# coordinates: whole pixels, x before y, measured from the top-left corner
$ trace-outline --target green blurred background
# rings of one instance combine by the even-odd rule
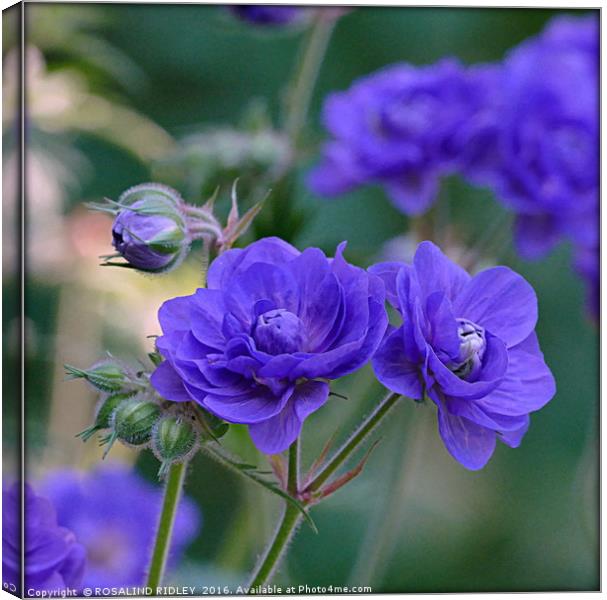
[[[30,479],[62,465],[91,469],[101,458],[93,443],[85,446],[72,437],[90,421],[95,400],[84,385],[64,382],[63,362],[87,366],[107,350],[135,361],[152,348],[147,335],[159,333],[155,315],[163,299],[192,292],[199,279],[196,251],[178,272],[152,279],[121,269],[100,269],[97,256],[110,251],[110,220],[84,210],[82,202],[116,196],[128,187],[158,176],[158,161],[172,154],[175,140],[211,125],[236,126],[266,110],[276,125],[286,82],[290,79],[303,31],[262,31],[234,20],[222,7],[189,5],[27,4],[28,142],[27,206],[26,373],[27,454]],[[382,441],[361,477],[312,512],[320,534],[302,526],[276,582],[314,586],[372,585],[375,592],[418,592],[557,590],[598,590],[598,332],[584,313],[583,284],[570,270],[570,247],[563,246],[538,264],[520,261],[508,245],[491,257],[520,271],[536,288],[540,305],[539,339],[559,389],[552,403],[535,415],[522,447],[513,451],[500,444],[486,469],[472,474],[452,460],[439,441],[432,409],[404,401],[378,434]],[[450,54],[467,63],[499,60],[510,47],[539,32],[556,11],[520,9],[360,8],[344,16],[337,25],[315,92],[306,137],[309,151],[292,186],[278,191],[256,233],[279,232],[301,248],[315,244],[331,254],[339,241],[348,240],[348,259],[365,267],[385,254],[385,243],[412,230],[412,224],[394,209],[380,189],[366,188],[330,202],[315,197],[303,185],[301,176],[315,158],[315,143],[323,138],[318,111],[327,92],[347,88],[355,78],[398,60],[424,65]],[[263,490],[257,490],[200,455],[193,461],[185,491],[199,503],[205,517],[202,532],[171,579],[180,585],[226,585],[244,583],[279,516],[280,504]],[[349,399],[334,399],[306,421],[303,440],[304,461],[310,462],[336,428],[341,440],[381,396],[381,388],[368,368],[339,382],[335,388]],[[500,218],[507,233],[511,220],[486,190],[473,189],[454,177],[443,184],[440,206],[455,248],[473,244],[492,221]],[[10,313],[18,283],[16,271],[4,270],[5,374],[17,365],[15,315]],[[114,459],[129,461],[153,482],[157,463],[148,451],[138,455],[117,448]],[[249,459],[261,463],[243,429],[233,426],[225,443]],[[10,404],[5,401],[5,447],[16,441],[17,424]],[[5,14],[4,62],[15,60],[10,15]],[[198,203],[195,188],[178,178],[167,182]],[[8,73],[4,80],[5,104],[17,84]],[[5,377],[5,398],[16,395],[17,382]],[[221,181],[219,208],[226,213],[228,189]],[[4,147],[11,149],[11,122],[4,120]],[[5,153],[5,175],[16,159]],[[5,176],[5,195],[15,189]]]

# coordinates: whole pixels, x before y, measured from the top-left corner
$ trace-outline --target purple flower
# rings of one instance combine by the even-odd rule
[[[71,470],[58,470],[46,477],[42,484],[44,491],[56,506],[58,522],[74,531],[80,542],[87,548],[88,560],[83,583],[87,587],[143,585],[162,501],[162,489],[147,482],[131,469],[116,464],[99,468],[92,472],[82,473]],[[171,559],[174,563],[197,534],[200,524],[200,516],[196,505],[186,498],[182,498],[177,514],[171,551]]]
[[[24,503],[25,529],[25,590],[44,591],[78,590],[81,583],[86,560],[86,553],[84,547],[78,543],[72,531],[58,525],[54,508],[50,501],[36,494],[29,485],[25,485]],[[3,491],[2,552],[3,582],[14,586],[18,592],[21,586],[21,490],[18,483]]]
[[[465,170],[470,180],[494,187],[498,198],[517,214],[515,238],[519,252],[525,257],[536,258],[543,255],[565,236],[582,243],[588,233],[586,217],[590,211],[598,221],[598,117],[598,21],[595,17],[584,18],[560,17],[551,22],[542,34],[521,44],[506,57],[495,85],[499,93],[491,94],[492,123],[471,137],[467,145],[468,163]]]
[[[268,26],[276,26],[293,24],[301,20],[307,10],[297,6],[250,5],[230,5],[228,7],[231,12],[240,19],[257,25]]]
[[[384,306],[384,289],[380,279],[346,262],[342,255],[345,244],[339,246],[334,259],[328,259],[318,248],[308,248],[302,253],[280,239],[267,237],[243,249],[229,250],[213,262],[208,273],[208,289],[198,289],[194,295],[169,300],[160,308],[159,317],[164,335],[157,340],[158,349],[166,359],[151,376],[152,384],[164,398],[176,401],[194,400],[210,412],[229,422],[247,424],[254,443],[261,451],[271,454],[285,450],[298,436],[305,418],[324,404],[329,396],[329,381],[355,371],[370,359],[385,332],[387,317]]]
[[[522,277],[505,267],[489,268],[472,277],[444,256],[434,244],[424,241],[418,248],[412,265],[397,263],[381,263],[369,269],[384,279],[388,301],[402,314],[403,324],[388,333],[372,362],[378,379],[393,391],[421,401],[426,393],[437,405],[439,432],[449,452],[466,468],[474,470],[482,468],[492,455],[497,437],[511,447],[518,447],[529,425],[529,413],[543,407],[555,394],[554,379],[543,358],[534,330],[537,319],[537,302],[534,290]]]
[[[321,163],[309,174],[308,185],[313,191],[323,196],[337,196],[364,184],[378,183],[383,186],[396,206],[406,214],[418,214],[424,212],[436,198],[440,177],[455,171],[463,153],[462,144],[466,141],[467,129],[476,127],[486,103],[484,96],[489,88],[485,81],[488,75],[483,68],[466,71],[455,59],[446,59],[431,66],[417,67],[407,64],[391,66],[358,81],[347,91],[330,95],[324,105],[323,117],[325,126],[333,137],[323,148]]]

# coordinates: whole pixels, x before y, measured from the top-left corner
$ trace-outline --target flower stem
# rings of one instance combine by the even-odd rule
[[[378,405],[375,409],[363,422],[305,490],[311,492],[317,491],[328,478],[340,467],[382,420],[399,398],[400,394],[390,393]],[[255,588],[264,584],[269,580],[284,554],[289,542],[301,520],[301,512],[291,504],[286,504],[281,522],[269,547],[255,571],[249,586],[249,594],[257,593]],[[293,443],[289,450],[289,462],[288,485],[289,493],[293,494],[296,489],[299,450],[298,443]]]
[[[335,24],[335,19],[327,19],[320,13],[308,33],[308,37],[303,46],[296,74],[288,93],[284,129],[294,148],[298,148],[300,135],[305,124],[313,93],[326,50]]]
[[[287,548],[288,543],[295,531],[301,519],[301,513],[296,507],[289,503],[285,503],[285,508],[282,520],[270,545],[252,578],[249,588],[249,594],[255,594],[255,588],[265,583],[269,580]],[[288,476],[288,493],[296,498],[298,494],[299,450],[299,438],[289,447]]]
[[[313,492],[318,491],[320,488],[331,476],[350,456],[381,421],[398,400],[401,395],[394,393],[390,393],[379,403],[375,409],[359,426],[344,444],[341,448],[312,481],[305,491]]]
[[[172,536],[173,527],[185,476],[186,468],[186,463],[175,463],[170,467],[165,488],[163,503],[147,579],[147,586],[155,590],[161,584],[165,569]]]
[[[256,594],[255,588],[264,584],[270,579],[286,550],[289,542],[297,527],[301,519],[301,513],[294,507],[290,504],[286,504],[282,520],[272,542],[252,578],[249,587],[248,594]]]
[[[299,490],[299,438],[297,438],[289,448],[288,478],[287,490],[292,497],[297,497]]]

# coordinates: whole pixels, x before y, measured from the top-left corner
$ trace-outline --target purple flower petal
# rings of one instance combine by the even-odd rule
[[[497,432],[509,432],[518,431],[528,422],[527,415],[516,416],[504,415],[492,413],[485,409],[481,403],[472,400],[448,397],[446,401],[449,413],[455,415],[463,417],[479,425],[493,430]]]
[[[184,387],[183,382],[173,367],[168,361],[163,361],[150,376],[150,381],[158,393],[165,399],[175,401],[189,401],[192,399]]]
[[[504,378],[499,387],[478,402],[487,410],[502,415],[520,416],[538,410],[550,401],[556,392],[554,377],[540,355],[530,353],[528,349],[529,342],[525,342],[509,350],[509,360],[508,369]]]
[[[384,340],[373,358],[373,366],[377,379],[385,386],[395,392],[416,400],[421,400],[423,396],[423,387],[420,376],[418,365],[408,361],[404,351],[403,327],[391,332]]]
[[[395,181],[389,181],[386,185],[386,190],[391,200],[398,209],[405,214],[414,216],[423,214],[428,210],[435,200],[438,194],[439,188],[439,175],[431,172],[424,172],[420,173],[414,172],[406,175]]]
[[[196,338],[205,345],[217,349],[221,349],[225,344],[225,337],[223,331],[223,323],[226,312],[223,295],[221,291],[201,288],[197,290],[193,297],[194,301],[190,305],[190,328]]]
[[[526,339],[535,328],[538,312],[536,295],[530,284],[522,277],[506,267],[495,267],[481,272],[474,276],[457,297],[454,303],[454,311],[458,317],[464,317],[481,326],[504,341],[510,348]]]
[[[458,325],[453,313],[451,303],[444,292],[435,292],[428,296],[425,308],[426,316],[429,326],[429,341],[440,359],[445,362],[449,359],[456,359],[458,355],[460,346],[460,339],[458,333]]]
[[[245,271],[239,270],[231,280],[225,291],[225,298],[226,308],[243,322],[252,323],[254,315],[254,305],[261,300],[269,300],[279,307],[296,314],[299,303],[299,297],[297,283],[289,271],[280,265],[261,263],[251,263]]]
[[[249,431],[252,439],[258,449],[267,454],[277,454],[287,449],[299,435],[305,418],[322,406],[327,400],[329,392],[329,387],[325,382],[309,381],[296,387],[288,401],[281,412],[270,419],[249,426]]]
[[[392,306],[398,309],[399,307],[399,302],[397,292],[396,280],[399,270],[404,267],[404,263],[398,262],[384,262],[370,266],[368,271],[381,279],[384,283],[386,294],[386,298]]]
[[[308,381],[297,386],[293,392],[290,402],[294,403],[295,412],[298,418],[302,423],[310,415],[324,405],[328,398],[330,390],[329,386],[326,382],[316,381]]]
[[[445,256],[436,245],[427,241],[420,244],[415,254],[414,265],[422,295],[426,298],[434,292],[444,292],[449,300],[454,300],[470,280],[468,273]],[[463,316],[458,313],[456,316]]]
[[[515,430],[498,432],[499,438],[506,444],[512,448],[517,448],[521,444],[522,440],[528,429],[530,424],[530,419],[529,415],[524,415],[526,416],[521,417],[521,424],[519,428]]]
[[[493,454],[495,447],[496,435],[494,431],[478,425],[463,417],[449,414],[446,409],[439,406],[438,416],[439,432],[446,448],[457,461],[469,470],[478,470],[484,467]]]
[[[233,423],[257,423],[268,420],[282,411],[290,396],[293,389],[291,386],[282,396],[277,397],[267,388],[263,386],[258,386],[247,393],[236,397],[206,395],[203,403],[206,408],[219,417]]]
[[[275,237],[268,237],[260,240],[246,249],[233,249],[220,255],[212,262],[207,275],[207,288],[212,289],[218,289],[225,290],[227,282],[238,272],[246,270],[250,265],[258,262],[279,265],[294,259],[299,255],[299,251],[286,242]]]
[[[158,314],[158,318],[163,331],[165,335],[178,331],[184,331],[189,329],[190,319],[190,305],[189,296],[184,297],[178,297],[165,301],[160,308]]]

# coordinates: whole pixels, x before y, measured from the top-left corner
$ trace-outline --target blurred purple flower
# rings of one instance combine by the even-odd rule
[[[407,64],[394,65],[359,80],[348,91],[331,94],[325,102],[323,113],[324,124],[333,137],[323,148],[321,162],[309,174],[308,185],[314,192],[323,196],[337,196],[364,184],[377,183],[383,185],[395,205],[406,214],[420,214],[427,210],[436,197],[441,176],[455,172],[463,153],[462,145],[470,135],[466,130],[478,127],[486,101],[485,95],[492,91],[485,80],[492,75],[493,68],[464,69],[455,59],[445,59],[431,66],[417,67]]]
[[[393,391],[421,401],[426,393],[437,405],[439,432],[448,451],[466,468],[473,470],[482,468],[492,455],[497,437],[512,448],[519,445],[529,425],[529,413],[543,407],[555,394],[554,379],[543,358],[534,330],[537,319],[537,302],[534,290],[522,277],[505,267],[489,268],[472,277],[451,261],[431,242],[423,242],[418,248],[412,265],[397,263],[381,263],[369,269],[385,281],[388,300],[402,315],[403,325],[389,332],[372,362],[379,381]]]
[[[49,500],[36,494],[26,483],[24,503],[25,527],[25,595],[33,595],[27,590],[59,592],[66,589],[79,590],[86,561],[86,552],[70,530],[58,525],[55,510]],[[19,484],[14,484],[3,492],[2,547],[2,572],[4,584],[13,584],[19,591],[21,586],[21,490]]]
[[[339,246],[334,259],[328,259],[318,248],[308,248],[302,253],[280,239],[267,237],[243,249],[229,250],[213,262],[208,273],[208,289],[200,289],[193,295],[169,300],[160,308],[159,317],[164,335],[157,340],[158,349],[166,359],[152,375],[151,382],[163,397],[176,401],[194,400],[210,412],[230,422],[247,424],[254,443],[261,451],[271,454],[285,450],[298,436],[304,420],[326,402],[329,392],[328,381],[355,371],[370,359],[380,342],[387,324],[382,283],[377,277],[347,263],[342,255],[345,244]]]
[[[528,259],[542,256],[565,236],[577,243],[587,244],[593,228],[588,229],[588,213],[598,222],[598,146],[599,136],[598,87],[598,21],[595,17],[577,18],[567,16],[554,19],[542,34],[521,44],[507,56],[499,73],[496,88],[499,92],[490,96],[493,106],[485,111],[493,114],[485,128],[477,132],[468,140],[466,173],[472,181],[491,186],[496,192],[498,198],[517,214],[515,238],[519,252]]]
[[[87,549],[88,560],[83,582],[87,587],[143,585],[162,501],[162,489],[149,483],[131,469],[116,464],[97,468],[94,472],[82,473],[71,470],[61,470],[53,472],[42,483],[44,491],[56,506],[58,522],[74,531],[80,541]],[[195,504],[187,498],[182,498],[176,519],[170,559],[174,563],[197,534],[200,526],[200,514]]]
[[[574,259],[573,265],[586,284],[586,306],[592,318],[598,320],[601,308],[601,283],[600,260],[600,249],[597,239],[597,243],[584,246],[580,245],[575,248]]]
[[[268,26],[276,26],[292,24],[300,20],[306,12],[305,9],[297,6],[279,5],[229,5],[228,8],[234,15],[240,19],[257,25]]]

